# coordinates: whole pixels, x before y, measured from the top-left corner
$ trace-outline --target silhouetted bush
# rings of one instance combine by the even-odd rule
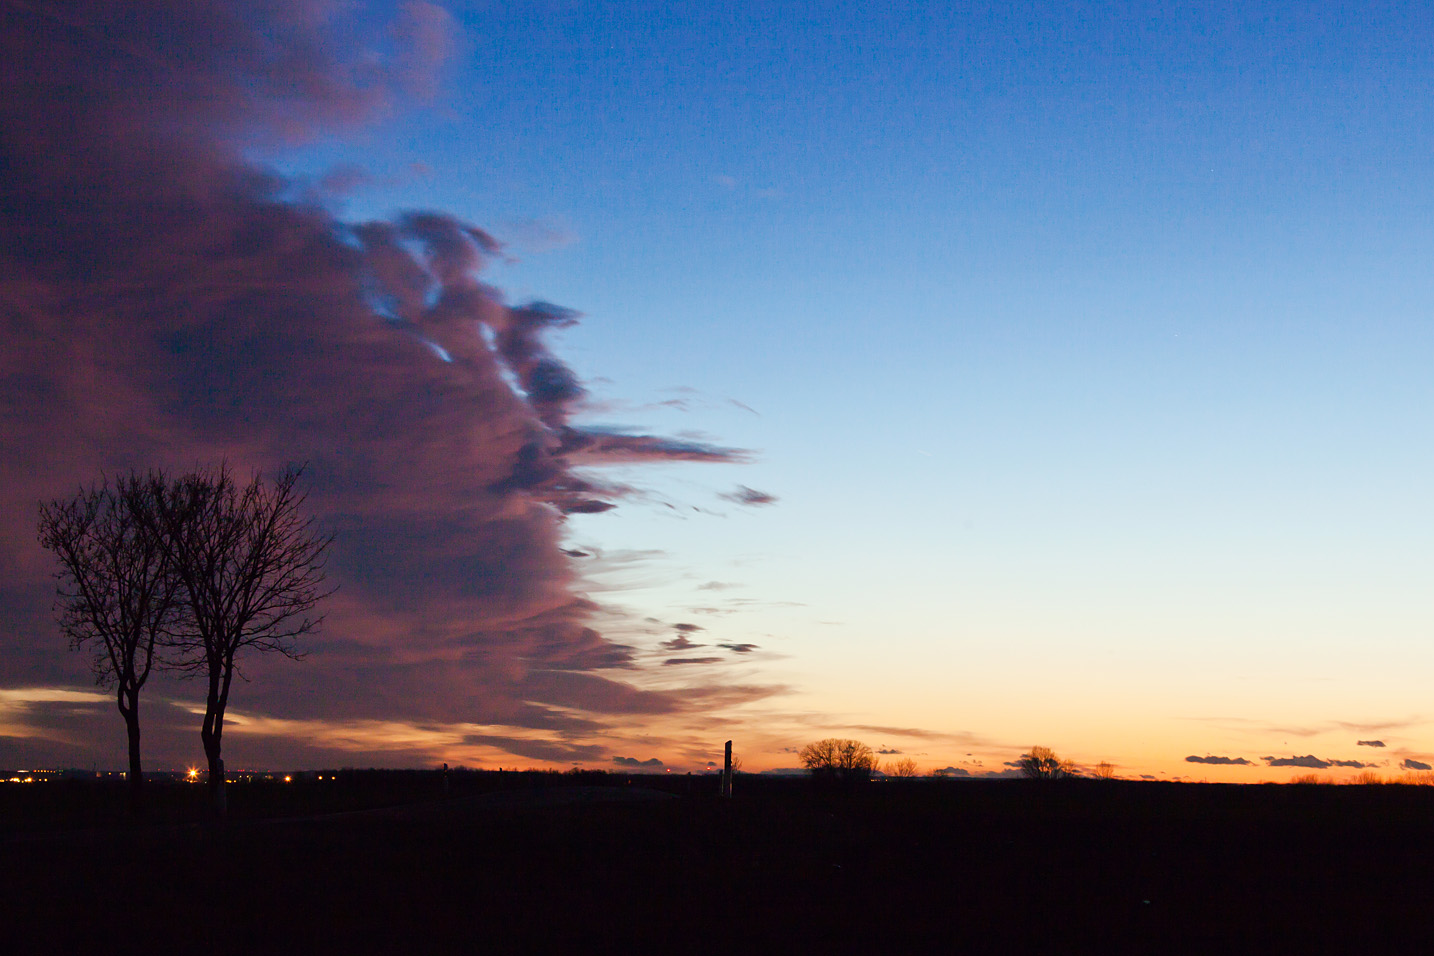
[[[1022,774],[1028,779],[1055,780],[1080,776],[1072,761],[1060,759],[1049,747],[1033,746],[1030,751],[1019,758],[1018,766]]]
[[[877,765],[877,760],[871,748],[863,743],[850,739],[828,738],[806,745],[799,754],[799,760],[818,782],[849,784],[869,780]]]

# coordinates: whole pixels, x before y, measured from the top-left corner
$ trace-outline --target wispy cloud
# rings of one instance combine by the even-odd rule
[[[560,220],[543,218],[523,218],[506,221],[503,225],[501,231],[519,250],[531,253],[543,253],[567,247],[578,242],[578,235],[571,225]]]
[[[98,714],[106,710],[105,705],[113,705],[113,698],[108,694],[53,687],[23,687],[0,690],[0,737],[47,740],[60,743],[79,744],[83,739],[82,733],[66,725],[65,715],[80,711]]]
[[[774,504],[779,500],[775,495],[753,489],[739,484],[736,490],[718,495],[723,499],[747,506],[758,506]]]
[[[1309,738],[1334,733],[1368,733],[1372,731],[1403,730],[1423,725],[1429,722],[1418,715],[1403,718],[1357,721],[1334,720],[1304,725],[1295,725],[1275,723],[1264,720],[1227,716],[1186,718],[1224,727],[1259,737],[1290,737]]]
[[[1421,725],[1429,722],[1424,718],[1416,715],[1411,717],[1373,721],[1335,721],[1334,725],[1350,731],[1362,732],[1396,730],[1405,729]]]

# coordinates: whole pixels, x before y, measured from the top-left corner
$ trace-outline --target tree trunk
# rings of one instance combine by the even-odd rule
[[[223,712],[227,687],[227,681],[221,692],[221,671],[211,656],[208,671],[208,687],[205,716],[201,726],[201,738],[209,767],[209,787],[213,802],[213,811],[222,820],[227,815],[227,797],[224,765],[221,755]]]
[[[144,807],[143,798],[144,791],[141,757],[141,733],[140,729],[138,691],[127,694],[129,698],[128,705],[120,708],[126,724],[128,740],[128,759],[127,788],[129,811],[134,816],[142,816]]]
[[[225,783],[224,763],[221,756],[219,735],[206,728],[200,732],[209,768],[209,788],[213,801],[214,812],[221,819],[225,817],[227,812],[227,799]]]

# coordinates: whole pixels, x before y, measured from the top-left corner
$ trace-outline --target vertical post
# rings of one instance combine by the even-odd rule
[[[732,794],[733,771],[732,766],[732,741],[728,740],[725,745],[725,756],[724,769],[721,782],[721,798],[730,799]]]

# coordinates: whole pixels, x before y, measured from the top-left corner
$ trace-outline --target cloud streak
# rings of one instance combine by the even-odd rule
[[[740,484],[734,492],[720,494],[720,498],[739,504],[749,506],[757,506],[774,504],[779,500],[776,496],[741,485]]]
[[[1243,757],[1236,757],[1208,755],[1202,756],[1191,755],[1184,758],[1186,762],[1213,765],[1230,765],[1253,766],[1253,762]]]

